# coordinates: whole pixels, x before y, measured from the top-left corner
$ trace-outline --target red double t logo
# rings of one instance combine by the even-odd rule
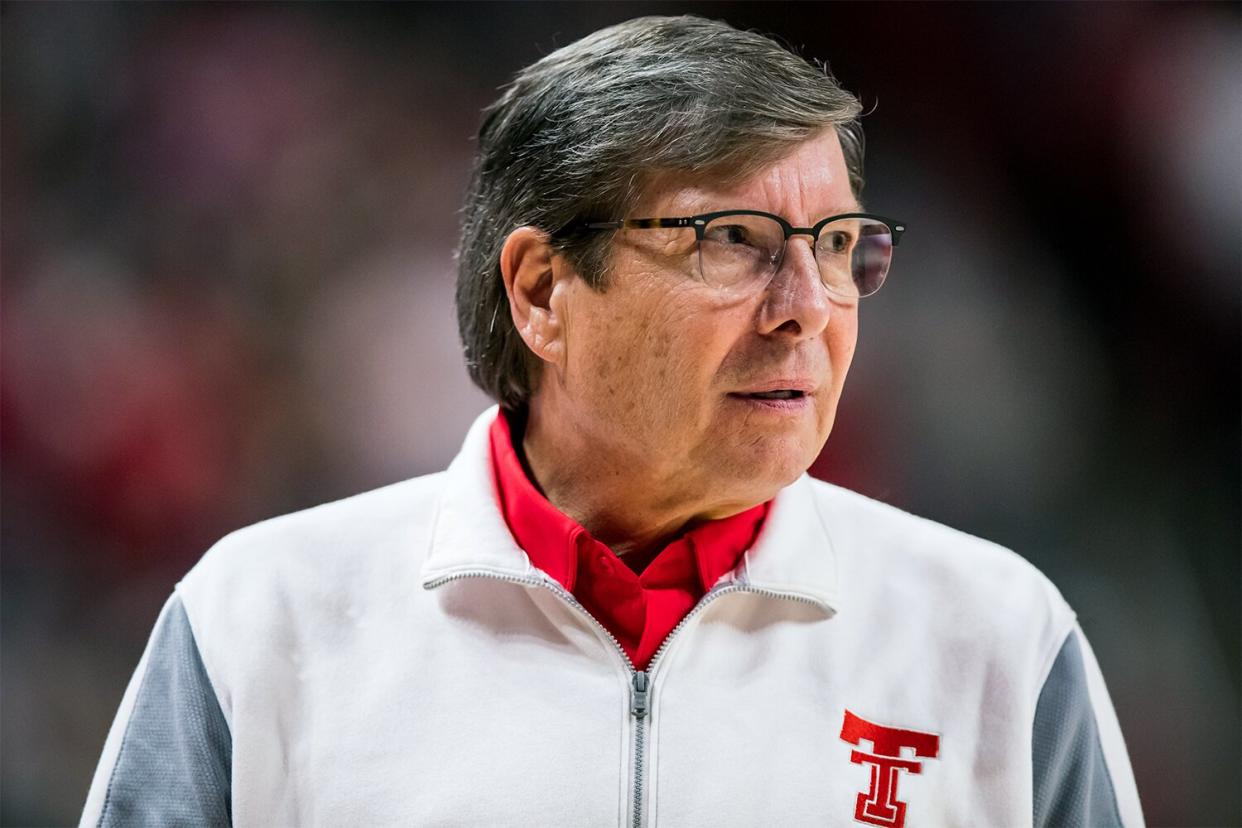
[[[840,738],[857,747],[863,739],[872,743],[871,754],[855,748],[851,753],[851,763],[871,765],[870,791],[858,795],[854,818],[860,822],[892,828],[902,828],[905,823],[906,803],[897,799],[898,771],[903,770],[916,774],[921,772],[922,763],[901,756],[902,748],[911,748],[915,757],[937,758],[939,749],[939,735],[878,725],[861,718],[846,709]]]

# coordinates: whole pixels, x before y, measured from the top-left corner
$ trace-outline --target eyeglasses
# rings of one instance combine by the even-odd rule
[[[839,298],[853,300],[874,294],[884,282],[891,264],[892,252],[905,229],[903,222],[867,213],[846,213],[825,218],[811,227],[795,227],[779,215],[753,210],[728,210],[675,218],[646,218],[584,223],[583,228],[591,230],[646,229],[692,227],[696,233],[699,270],[703,282],[714,287],[742,292],[765,286],[780,268],[789,237],[808,234],[824,287]]]

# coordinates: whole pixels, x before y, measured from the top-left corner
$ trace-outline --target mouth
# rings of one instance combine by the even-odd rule
[[[779,389],[777,390],[758,392],[749,392],[733,394],[731,396],[760,400],[785,400],[800,399],[806,396],[806,392],[798,389]]]
[[[810,404],[811,394],[809,390],[804,388],[777,387],[758,391],[741,391],[728,394],[730,398],[745,405],[752,411],[762,411],[777,412],[789,414],[803,411]]]

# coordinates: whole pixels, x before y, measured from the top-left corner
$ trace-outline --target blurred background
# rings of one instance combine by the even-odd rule
[[[1,515],[0,823],[52,826],[76,821],[110,721],[161,605],[176,581],[221,534],[261,519],[444,467],[486,399],[468,383],[454,324],[452,250],[479,111],[518,68],[596,28],[641,14],[693,12],[772,33],[830,67],[868,107],[868,207],[909,222],[888,287],[862,308],[860,345],[836,428],[814,474],[1014,548],[1050,575],[1076,609],[1109,681],[1151,825],[1223,825],[1240,823],[1239,420],[1242,50],[1239,4],[723,4],[719,3],[307,5],[11,3],[1,6],[3,300],[0,309]]]

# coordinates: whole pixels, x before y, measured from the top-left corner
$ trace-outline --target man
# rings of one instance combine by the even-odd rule
[[[860,105],[829,76],[766,38],[695,18],[644,18],[609,28],[553,53],[523,71],[486,115],[459,251],[458,314],[471,376],[501,404],[478,418],[449,470],[252,527],[224,539],[175,589],[123,701],[88,799],[83,824],[414,825],[903,825],[1142,824],[1132,774],[1099,671],[1068,606],[1041,575],[1011,552],[805,477],[829,433],[856,342],[859,302],[882,285],[904,225],[863,211]]]

